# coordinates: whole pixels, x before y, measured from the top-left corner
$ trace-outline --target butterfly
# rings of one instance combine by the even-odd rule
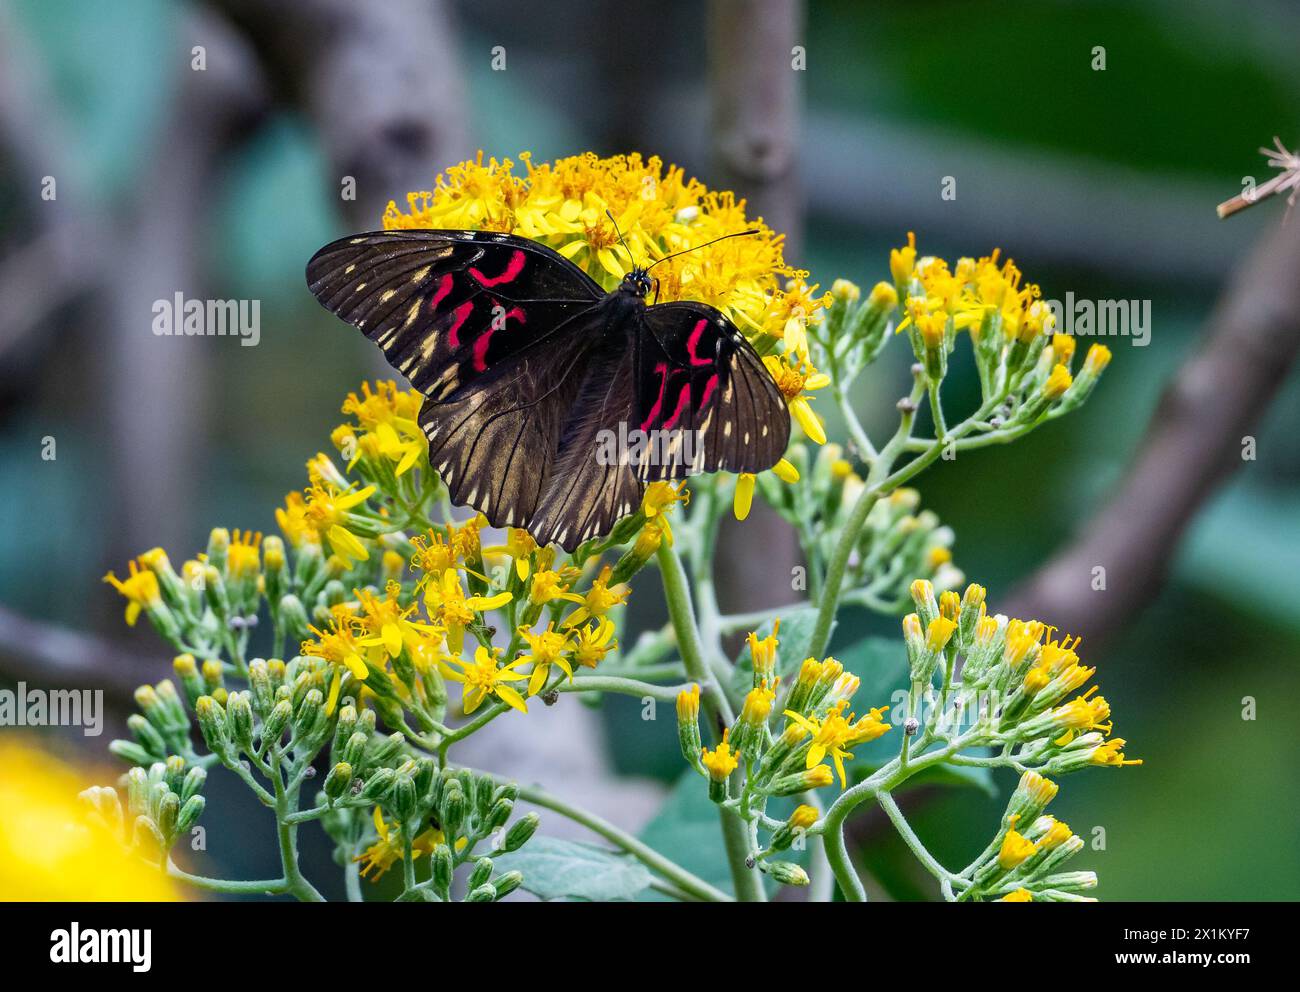
[[[653,284],[646,268],[634,267],[610,293],[564,256],[533,240],[508,234],[463,230],[393,230],[345,237],[318,250],[305,269],[309,288],[322,305],[377,343],[391,366],[425,396],[418,421],[429,442],[429,459],[456,502],[478,509],[492,525],[524,528],[541,545],[553,542],[572,553],[583,541],[608,534],[618,520],[638,510],[649,482],[680,479],[702,471],[758,472],[772,467],[785,452],[791,423],[784,398],[758,354],[732,322],[713,306],[689,301],[646,303]]]

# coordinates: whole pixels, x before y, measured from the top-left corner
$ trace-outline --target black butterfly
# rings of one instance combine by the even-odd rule
[[[758,472],[774,466],[786,449],[791,424],[783,397],[758,355],[732,323],[713,307],[692,301],[646,305],[652,282],[645,269],[633,269],[609,294],[571,261],[535,241],[511,235],[459,230],[401,230],[346,237],[319,250],[307,265],[307,284],[320,303],[378,343],[390,364],[426,397],[418,419],[429,441],[429,458],[456,502],[479,509],[493,525],[523,527],[542,545],[553,541],[571,552],[583,541],[607,534],[620,518],[639,509],[646,481],[683,478],[698,471]],[[623,457],[609,457],[613,437]],[[636,450],[637,430],[648,443]]]

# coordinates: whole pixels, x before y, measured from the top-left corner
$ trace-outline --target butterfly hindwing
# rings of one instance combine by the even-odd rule
[[[785,401],[761,359],[737,328],[717,309],[697,302],[672,302],[646,308],[637,341],[637,392],[633,423],[628,425],[649,437],[636,473],[644,480],[678,479],[702,471],[758,472],[772,467],[783,454],[789,441],[790,421]]]
[[[599,286],[577,267],[552,250],[529,239],[487,232],[428,230],[405,230],[364,234],[342,239],[320,249],[308,264],[306,281],[323,306],[364,332],[383,349],[388,362],[428,397],[443,400],[487,371],[547,337],[568,320],[590,308],[603,294]]]
[[[580,384],[569,398],[570,412],[564,427],[558,452],[547,478],[530,532],[539,543],[553,541],[570,553],[584,541],[608,533],[619,519],[638,510],[645,489],[624,457],[602,440],[602,433],[617,434],[618,425],[630,418],[635,400],[635,353],[603,342],[593,350]]]
[[[470,505],[484,513],[493,526],[528,526],[537,511],[574,402],[574,386],[586,373],[588,356],[597,339],[579,317],[571,333],[558,335],[552,346],[528,349],[511,361],[501,363],[442,402],[427,397],[421,409],[420,425],[429,441],[429,460],[447,486],[454,502]]]

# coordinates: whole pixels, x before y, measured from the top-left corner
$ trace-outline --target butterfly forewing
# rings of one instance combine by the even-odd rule
[[[389,363],[427,396],[442,400],[499,364],[546,338],[566,321],[591,307],[603,295],[599,286],[572,263],[536,242],[508,235],[464,231],[416,230],[369,233],[342,239],[319,250],[307,266],[308,287],[325,307],[360,329],[382,348]]]
[[[697,302],[672,302],[646,308],[638,346],[637,395],[633,427],[648,436],[643,455],[636,472],[646,480],[682,478],[699,471],[758,472],[772,467],[784,453],[789,438],[790,422],[785,401],[758,355],[736,327],[717,309]]]

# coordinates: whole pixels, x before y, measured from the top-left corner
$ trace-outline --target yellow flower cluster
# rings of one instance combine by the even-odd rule
[[[540,241],[576,263],[606,289],[613,289],[634,265],[645,266],[669,254],[728,235],[753,230],[755,235],[724,240],[671,260],[655,268],[661,301],[695,300],[718,307],[765,353],[779,340],[790,350],[806,353],[805,325],[826,302],[805,280],[807,274],[788,267],[782,253],[782,238],[760,220],[746,218],[744,201],[727,192],[712,191],[679,168],[635,153],[602,158],[590,152],[536,165],[526,151],[518,156],[525,173],[520,176],[512,159],[479,158],[448,168],[430,191],[409,193],[406,211],[391,202],[383,219],[385,229],[422,228],[458,228],[508,232]]]

